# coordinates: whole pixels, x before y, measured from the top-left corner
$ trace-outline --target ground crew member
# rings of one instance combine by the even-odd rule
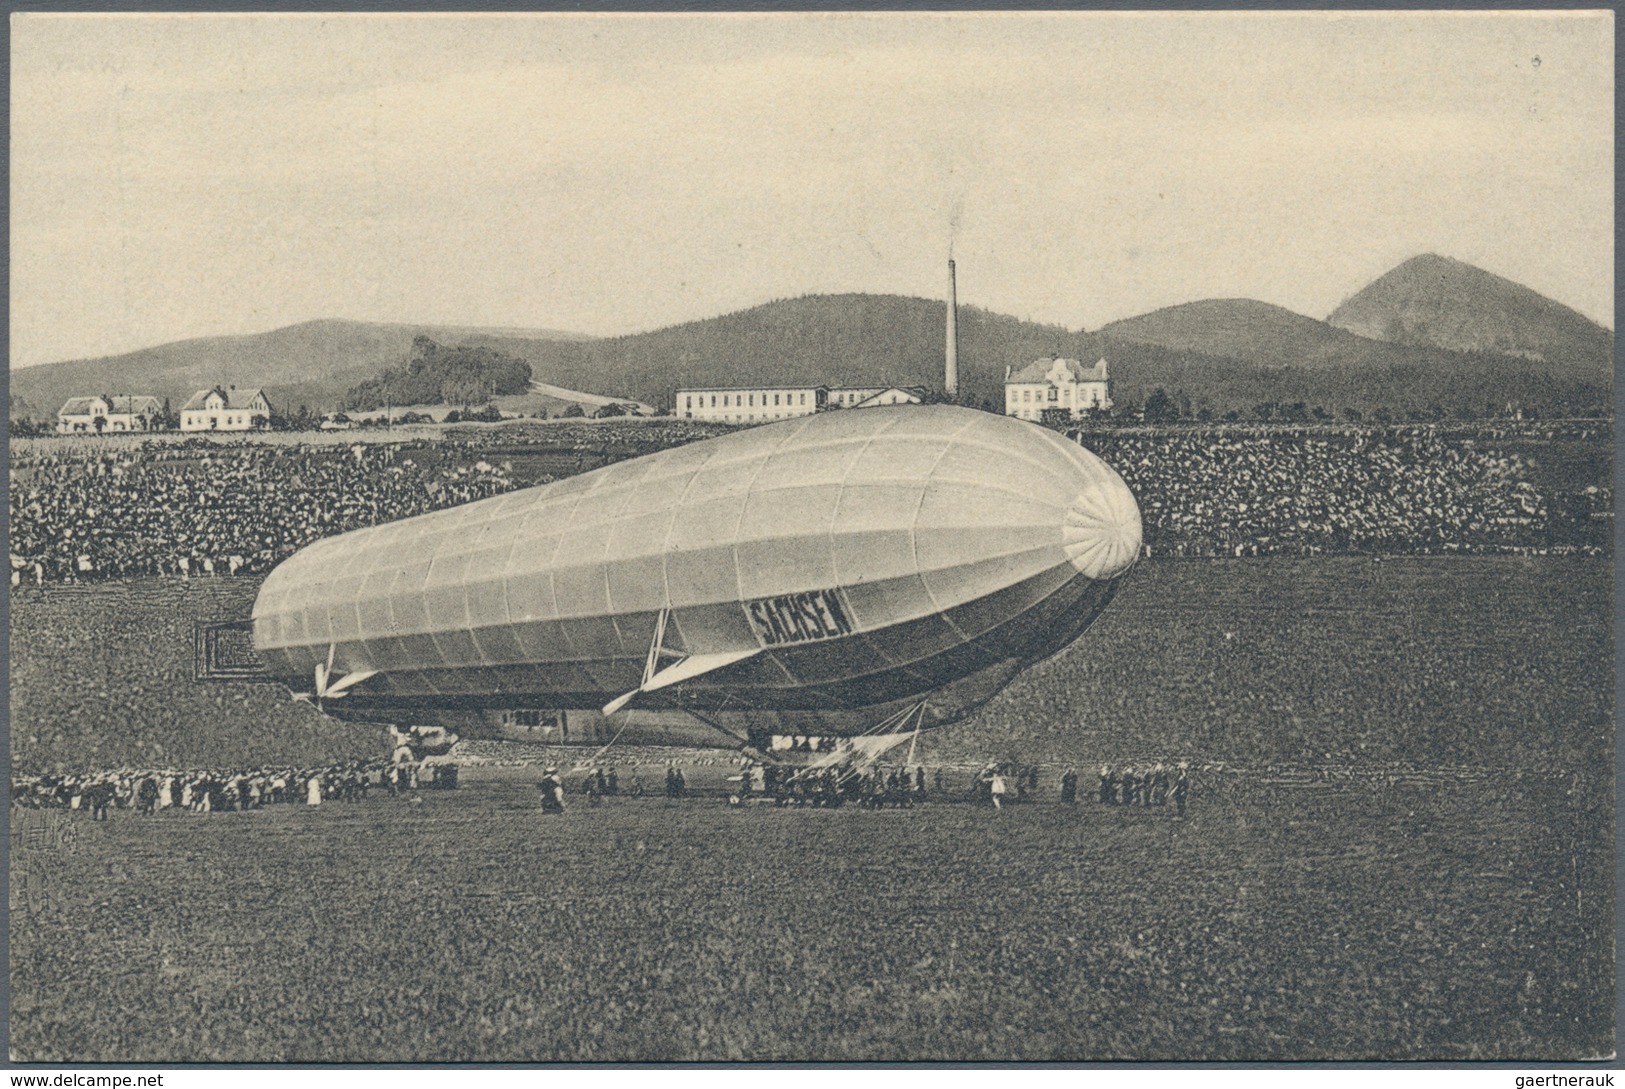
[[[143,816],[152,816],[156,808],[159,793],[157,784],[151,776],[142,777],[137,789],[138,812]]]
[[[549,766],[545,771],[543,779],[539,782],[538,786],[542,793],[542,811],[562,813],[564,809],[564,788],[556,767]]]
[[[1064,804],[1075,804],[1076,798],[1078,777],[1075,768],[1068,766],[1063,773],[1061,778],[1060,801]]]

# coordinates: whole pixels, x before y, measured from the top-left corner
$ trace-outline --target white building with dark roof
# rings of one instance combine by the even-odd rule
[[[680,418],[727,423],[761,423],[813,414],[827,407],[829,390],[826,386],[799,386],[795,387],[756,387],[679,389],[676,394],[674,414]]]
[[[1066,410],[1074,421],[1092,411],[1106,411],[1112,407],[1107,361],[1103,358],[1090,368],[1077,360],[1052,357],[1036,361],[1018,369],[1010,368],[1005,378],[1006,415],[1034,421],[1039,420],[1044,409],[1057,408]]]
[[[244,431],[252,429],[269,429],[272,407],[261,389],[239,389],[233,386],[199,391],[188,400],[180,411],[180,430],[185,431]]]
[[[57,429],[61,433],[91,433],[149,431],[160,429],[163,425],[162,403],[156,397],[143,395],[101,395],[70,398],[59,411]]]

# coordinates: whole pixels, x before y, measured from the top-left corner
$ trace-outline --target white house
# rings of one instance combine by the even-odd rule
[[[269,429],[272,409],[261,389],[238,389],[234,386],[197,391],[180,410],[180,426],[182,431],[243,431],[253,429]]]
[[[1077,360],[1053,357],[1036,361],[1021,368],[1008,370],[1005,381],[1006,415],[1037,421],[1046,407],[1064,409],[1074,421],[1092,411],[1104,411],[1112,408],[1107,362],[1103,357],[1092,367],[1086,367]]]
[[[59,409],[57,430],[62,433],[88,433],[150,431],[162,428],[163,413],[161,403],[156,397],[140,395],[72,397]]]

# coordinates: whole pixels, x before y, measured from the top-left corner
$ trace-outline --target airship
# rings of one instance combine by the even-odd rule
[[[285,560],[265,579],[252,611],[253,646],[271,674],[337,717],[478,735],[498,723],[560,726],[554,741],[769,745],[786,736],[846,738],[939,727],[965,718],[1031,666],[1067,648],[1102,614],[1140,553],[1141,519],[1135,499],[1119,475],[1095,454],[1044,427],[989,413],[942,405],[840,410],[769,424],[623,461],[567,479],[318,541]]]

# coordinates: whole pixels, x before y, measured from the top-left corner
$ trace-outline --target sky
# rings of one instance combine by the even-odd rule
[[[1251,297],[1321,318],[1376,276],[1416,253],[1438,252],[1507,276],[1613,327],[1613,68],[1612,13],[1225,13],[661,15],[12,15],[10,366],[109,354],[193,336],[257,332],[316,318],[548,328],[598,335],[639,332],[801,294],[856,291],[942,297],[951,249],[962,303],[1078,329],[1205,297]]]

